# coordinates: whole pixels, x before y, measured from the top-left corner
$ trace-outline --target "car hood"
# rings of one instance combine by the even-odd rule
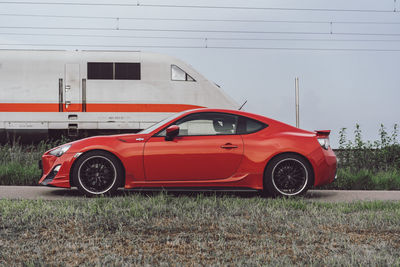
[[[147,134],[121,134],[117,135],[95,136],[86,138],[67,143],[61,146],[70,144],[71,148],[69,149],[68,153],[74,153],[79,152],[83,150],[88,147],[90,147],[107,144],[111,144],[116,141],[117,142],[134,143],[138,142],[142,142],[148,139],[151,136]],[[52,150],[57,148],[56,146],[45,153],[47,153]]]
[[[134,134],[121,134],[113,135],[97,136],[89,137],[84,139],[78,140],[72,143],[86,142],[85,143],[99,142],[113,140],[118,140],[124,142],[129,142],[138,141],[138,140],[135,139],[142,138],[147,139],[151,136],[148,134],[138,134],[140,133]],[[144,140],[139,140],[139,141],[143,141]]]

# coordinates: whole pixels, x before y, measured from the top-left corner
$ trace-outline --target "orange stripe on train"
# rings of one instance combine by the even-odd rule
[[[195,105],[177,104],[106,104],[94,103],[92,104],[86,104],[86,111],[89,112],[178,112],[190,109],[201,108],[203,107]],[[59,112],[59,104],[53,103],[0,103],[0,112]],[[71,104],[67,109],[64,103],[63,108],[63,112],[82,112],[82,104]]]

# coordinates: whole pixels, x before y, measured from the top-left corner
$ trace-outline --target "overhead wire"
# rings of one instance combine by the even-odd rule
[[[195,49],[221,49],[244,50],[280,50],[303,51],[344,51],[377,52],[400,52],[400,49],[387,49],[365,48],[318,48],[306,47],[302,48],[288,47],[256,47],[234,46],[187,46],[165,45],[100,45],[78,44],[35,44],[27,43],[23,44],[19,43],[0,43],[0,46],[21,46],[44,47],[48,46],[53,47],[88,47],[111,48],[168,48]]]
[[[159,21],[183,21],[206,22],[224,22],[247,23],[279,23],[302,24],[331,24],[329,23],[338,24],[350,24],[391,25],[399,25],[400,22],[382,21],[346,21],[322,20],[318,21],[306,20],[274,20],[252,19],[219,19],[197,18],[167,18],[145,17],[135,17],[113,16],[93,16],[71,15],[59,15],[37,14],[28,14],[6,13],[0,13],[0,16],[28,17],[51,18],[62,18],[85,19],[98,19],[121,20],[126,20]]]
[[[273,34],[306,35],[355,36],[400,36],[400,33],[336,32],[332,31],[332,24],[359,24],[382,25],[398,25],[400,22],[388,21],[338,21],[288,20],[236,19],[182,18],[159,18],[104,16],[63,15],[0,13],[0,16],[33,17],[54,18],[98,19],[123,20],[121,19],[131,20],[156,21],[185,21],[208,22],[229,22],[252,23],[272,23],[313,24],[330,24],[330,31],[271,31],[237,30],[212,30],[190,29],[171,29],[149,28],[120,28],[118,24],[116,27],[60,27],[38,26],[0,26],[0,29],[11,29],[50,30],[75,30],[98,31],[115,31],[162,32],[203,33],[252,34]],[[169,36],[137,36],[115,35],[71,34],[26,33],[14,32],[0,32],[0,35],[41,36],[88,37],[127,38],[160,39],[183,40],[199,40],[205,42],[205,46],[165,46],[161,45],[147,46],[83,45],[76,45],[83,47],[110,47],[131,48],[135,47],[168,48],[205,48],[224,49],[291,50],[324,51],[399,51],[396,49],[377,49],[373,48],[369,49],[353,48],[346,49],[314,48],[267,47],[225,46],[209,46],[207,41],[223,40],[230,41],[303,41],[340,42],[399,42],[399,39],[331,39],[312,38],[308,39],[304,38],[261,38],[223,37],[191,37]],[[397,12],[396,7],[391,11],[387,10],[369,9],[331,9],[309,8],[254,7],[244,6],[221,6],[187,5],[151,4],[142,4],[138,1],[134,4],[110,3],[54,2],[8,1],[2,1],[0,4],[65,5],[92,6],[136,6],[182,8],[225,9],[262,10],[320,11],[355,12]],[[24,44],[34,46],[66,46],[55,44]],[[1,45],[21,45],[19,44],[0,44]]]
[[[169,36],[142,36],[114,35],[109,35],[87,34],[75,34],[41,33],[26,33],[4,32],[0,32],[0,35],[15,36],[40,36],[63,37],[77,37],[100,38],[116,38],[139,39],[161,39],[182,40],[215,41],[279,41],[307,41],[330,42],[400,42],[400,39],[337,39],[305,38],[248,38],[226,37],[191,37]]]
[[[243,10],[259,10],[282,11],[308,11],[331,12],[348,12],[379,13],[385,13],[400,12],[396,8],[392,9],[351,9],[329,8],[300,8],[278,7],[263,7],[241,6],[223,6],[201,5],[188,5],[166,4],[145,4],[138,1],[135,3],[96,3],[74,2],[45,2],[39,1],[35,2],[29,1],[2,1],[0,4],[31,5],[60,5],[83,6],[106,6],[129,7],[146,7],[169,8],[181,8],[204,9],[220,9]]]
[[[322,31],[318,32],[292,31],[255,31],[233,30],[217,30],[177,29],[171,29],[149,28],[125,28],[103,27],[99,27],[95,28],[91,27],[61,27],[39,26],[0,26],[0,29],[26,29],[49,30],[78,30],[101,31],[133,31],[156,32],[172,32],[195,33],[228,33],[251,34],[269,34],[308,35],[356,35],[363,36],[361,35],[370,36],[400,36],[400,33],[373,33],[351,32],[334,32]]]

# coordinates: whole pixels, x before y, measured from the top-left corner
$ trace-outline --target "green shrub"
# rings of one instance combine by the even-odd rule
[[[357,172],[364,169],[376,172],[394,170],[400,170],[400,146],[397,140],[398,136],[398,127],[396,123],[390,136],[382,123],[379,131],[380,139],[372,142],[370,141],[365,142],[362,138],[362,132],[360,127],[357,123],[354,132],[354,141],[349,140],[347,139],[346,128],[342,128],[339,133],[339,149],[335,150],[338,158],[339,168],[342,169],[349,169],[354,172]]]
[[[363,142],[360,125],[356,124],[354,132],[354,139],[350,141],[347,137],[346,128],[342,128],[339,133],[339,149],[335,150],[338,160],[338,179],[333,183],[322,188],[327,189],[341,189],[364,190],[400,190],[400,146],[398,142],[398,125],[395,124],[390,135],[382,123],[379,130],[379,140]]]
[[[41,172],[38,167],[38,164],[29,164],[29,165],[17,162],[11,162],[7,164],[0,164],[0,183],[3,185],[37,185],[40,178]]]
[[[41,172],[38,166],[38,162],[45,151],[57,146],[67,141],[64,137],[61,140],[49,142],[45,142],[43,141],[38,144],[24,145],[17,141],[5,144],[0,146],[0,185],[37,185],[40,178]]]
[[[376,172],[366,169],[362,169],[358,171],[354,171],[349,169],[338,169],[338,173],[337,180],[333,183],[325,186],[321,189],[356,190],[400,190],[400,171],[396,170],[384,171]]]

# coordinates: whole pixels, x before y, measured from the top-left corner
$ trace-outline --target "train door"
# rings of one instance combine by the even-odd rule
[[[64,111],[71,112],[82,111],[82,105],[80,100],[81,98],[80,73],[80,64],[65,64],[65,75],[64,98]]]

